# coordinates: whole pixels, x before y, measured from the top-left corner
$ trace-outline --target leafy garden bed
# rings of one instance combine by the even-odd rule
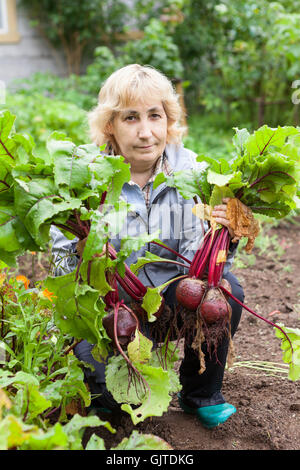
[[[231,314],[224,294],[232,295],[222,284],[222,274],[229,246],[228,229],[218,227],[211,215],[211,207],[219,204],[223,197],[230,197],[238,209],[229,208],[233,220],[240,209],[245,224],[235,224],[235,236],[248,238],[246,252],[250,251],[258,234],[256,221],[243,212],[241,201],[252,207],[252,211],[282,220],[295,208],[299,174],[299,131],[292,127],[273,129],[264,126],[251,136],[245,129],[236,131],[234,142],[237,157],[230,162],[199,155],[198,161],[206,164],[191,171],[176,173],[166,181],[167,185],[176,187],[185,199],[195,199],[194,214],[208,223],[208,230],[192,261],[164,246],[179,258],[162,259],[147,252],[130,268],[125,262],[132,252],[138,251],[147,243],[161,244],[156,233],[122,237],[119,250],[115,250],[110,241],[118,236],[130,206],[120,198],[123,184],[131,178],[129,168],[121,156],[103,156],[96,146],[89,144],[77,146],[62,133],[55,132],[48,138],[46,155],[36,155],[32,136],[13,133],[14,116],[8,110],[0,115],[1,172],[0,177],[0,258],[1,262],[0,295],[1,299],[0,442],[2,449],[80,449],[129,448],[168,449],[171,441],[148,432],[148,419],[154,417],[157,423],[165,416],[180,387],[176,366],[181,349],[167,339],[154,351],[152,342],[143,335],[140,325],[143,317],[155,325],[164,308],[163,290],[172,280],[154,288],[146,288],[136,275],[145,263],[170,262],[185,269],[179,278],[207,279],[205,294],[211,289],[221,294],[225,314]],[[93,355],[100,360],[108,359],[106,381],[108,389],[121,405],[123,416],[110,424],[108,414],[100,418],[88,413],[92,397],[84,381],[83,365],[73,354],[73,346],[83,339],[94,344]],[[45,252],[49,246],[51,226],[56,226],[69,238],[76,237],[85,243],[74,268],[55,276],[56,270],[68,267],[63,258],[56,259],[54,269],[40,282],[30,283],[27,271],[18,271],[18,259],[29,252],[33,262],[36,252]],[[243,308],[269,325],[276,327],[276,342],[280,337],[287,377],[295,382],[299,377],[299,329],[285,324],[274,324],[268,308],[269,318],[243,304]],[[117,434],[114,426],[130,421],[131,434],[126,433],[125,441],[110,444],[94,434],[82,441],[85,428],[104,428],[113,435]],[[206,320],[200,316],[202,299],[194,310],[196,327],[201,329]],[[131,310],[119,296],[119,284],[134,302]],[[164,181],[163,175],[158,175],[155,185]],[[219,325],[227,325],[227,315]],[[269,287],[273,284],[265,279],[263,283]],[[197,196],[206,204],[198,205]],[[135,426],[145,433],[137,434]],[[9,267],[17,268],[14,274]]]

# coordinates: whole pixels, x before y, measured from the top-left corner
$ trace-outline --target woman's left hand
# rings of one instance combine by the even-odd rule
[[[230,198],[225,198],[222,200],[223,204],[215,206],[212,211],[212,215],[216,221],[218,223],[228,228],[229,233],[232,239],[234,237],[234,233],[230,226],[229,220],[227,218],[226,214],[227,208],[227,204]]]

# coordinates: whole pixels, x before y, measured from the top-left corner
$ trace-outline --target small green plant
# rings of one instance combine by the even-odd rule
[[[246,240],[241,240],[239,244],[238,250],[234,260],[234,267],[239,269],[243,269],[255,265],[257,258],[257,256],[261,256],[265,255],[269,258],[273,260],[278,261],[285,251],[283,247],[278,243],[278,239],[277,235],[268,236],[269,227],[262,224],[260,234],[256,237],[255,248],[255,253],[245,254],[244,249],[246,244]]]
[[[10,276],[7,270],[1,273],[0,299],[1,303],[1,346],[3,354],[3,359],[1,363],[2,368],[0,372],[0,387],[6,387],[14,383],[16,374],[20,377],[29,377],[36,391],[43,392],[45,408],[43,412],[50,409],[59,407],[62,419],[65,415],[66,406],[75,398],[82,399],[85,406],[89,406],[90,402],[89,393],[83,382],[83,373],[79,362],[75,356],[66,354],[67,346],[71,341],[71,337],[67,335],[62,335],[53,323],[53,294],[39,283],[33,288],[29,288],[29,281],[24,275]],[[53,383],[53,378],[60,376],[62,381]],[[26,420],[31,420],[30,409],[26,414]]]
[[[0,105],[0,111],[8,108],[14,113],[18,115],[18,120],[16,124],[16,132],[29,134],[34,142],[34,152],[40,157],[47,157],[46,143],[51,133],[56,129],[60,129],[60,131],[65,133],[78,144],[83,140],[88,141],[88,128],[86,112],[73,103],[49,97],[44,96],[40,93],[21,93],[7,94],[6,105]]]
[[[109,422],[83,412],[91,404],[91,396],[85,384],[82,364],[72,353],[71,338],[55,327],[53,320],[55,309],[55,296],[40,282],[31,287],[29,279],[22,275],[11,275],[11,270],[2,263],[0,278],[1,338],[0,343],[0,450],[84,450],[82,442],[83,435],[86,428],[104,427],[112,433],[116,432]],[[130,437],[120,443],[114,450],[125,449],[171,449],[168,443],[154,435],[144,435],[134,431]],[[85,450],[105,450],[105,444],[102,438],[92,435],[86,445]],[[56,414],[55,420],[51,418]]]
[[[293,267],[290,265],[285,265],[287,266],[283,266],[282,270],[285,272],[289,273],[293,272]]]
[[[220,126],[220,117],[207,112],[203,115],[200,113],[188,117],[188,134],[184,139],[184,143],[187,148],[189,148],[198,154],[204,154],[213,158],[223,158],[228,159],[232,158],[232,153],[234,148],[232,144],[232,130],[223,125]]]

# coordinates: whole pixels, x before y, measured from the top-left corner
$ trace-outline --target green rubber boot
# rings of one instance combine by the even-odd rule
[[[111,410],[107,408],[94,405],[90,405],[90,406],[87,410],[89,415],[96,415],[98,413],[103,413],[112,414],[112,410]]]
[[[182,400],[180,394],[178,394],[178,398],[180,406],[185,413],[196,415],[199,420],[203,426],[209,429],[213,428],[226,421],[230,416],[236,412],[236,408],[232,405],[228,403],[221,404],[208,406],[197,408],[192,408],[186,405]]]

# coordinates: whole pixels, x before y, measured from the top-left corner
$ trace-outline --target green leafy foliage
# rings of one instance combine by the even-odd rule
[[[201,165],[200,169],[177,172],[169,178],[161,174],[156,177],[154,187],[165,180],[169,186],[176,187],[184,198],[189,199],[197,195],[203,202],[213,206],[220,203],[223,197],[237,197],[245,204],[251,208],[253,212],[276,218],[283,218],[298,206],[296,200],[299,183],[300,165],[299,129],[291,126],[272,128],[265,125],[251,134],[245,129],[235,129],[236,133],[232,140],[236,151],[230,161],[224,158],[216,159],[202,155],[197,156],[197,160]]]
[[[55,296],[42,285],[29,290],[29,281],[23,276],[18,277],[10,276],[7,269],[0,274],[1,339],[0,400],[0,450],[14,449],[21,450],[83,450],[82,438],[86,428],[96,428],[103,426],[113,433],[116,432],[108,421],[104,421],[96,416],[81,416],[77,413],[68,411],[68,406],[80,401],[79,409],[90,406],[91,400],[90,393],[85,384],[81,362],[72,354],[67,354],[70,336],[54,326],[53,319],[56,311]],[[170,447],[166,442],[152,435],[144,435],[134,432],[131,436],[119,444],[120,449],[165,449]],[[138,344],[138,338],[142,337],[137,334],[137,340],[132,344],[130,355],[135,363],[142,363],[151,356],[152,342],[146,339],[147,346]],[[92,435],[85,448],[87,450],[105,450],[104,439]],[[54,423],[46,417],[59,410],[59,416]]]
[[[57,298],[56,303],[55,322],[60,329],[65,333],[69,333],[78,339],[83,338],[87,340],[93,344],[97,344],[102,339],[103,333],[103,329],[101,320],[105,314],[104,307],[104,303],[99,296],[99,292],[87,285],[83,288],[78,286],[76,279],[76,273],[72,272],[63,276],[57,277],[48,277],[45,283],[46,288],[53,292]]]
[[[300,150],[299,143],[299,129],[290,126],[271,128],[265,125],[247,137],[244,130],[240,131],[236,130],[237,136],[244,135],[240,140],[239,152],[233,162],[233,168],[235,172],[240,171],[243,176],[244,183],[240,199],[255,212],[277,218],[281,218],[287,215],[291,210],[296,208],[296,198],[299,181],[300,168],[299,163]],[[235,195],[237,192],[235,186],[234,188]]]
[[[174,345],[164,346],[156,351],[151,352],[152,342],[143,335],[139,333],[128,349],[128,354],[138,373],[134,378],[128,369],[126,361],[120,356],[114,356],[109,359],[109,366],[106,371],[106,383],[108,388],[118,402],[122,403],[122,409],[129,413],[134,424],[138,423],[153,415],[160,416],[167,411],[171,398],[171,393],[175,393],[181,389],[178,379],[174,377],[173,366],[174,362],[178,359],[178,355],[174,349]]]
[[[178,79],[183,78],[183,67],[180,58],[178,46],[174,42],[171,36],[166,29],[165,25],[160,21],[158,19],[152,18],[145,28],[143,37],[137,41],[129,41],[122,47],[122,51],[125,56],[125,62],[132,63],[149,64],[166,74],[171,79]]]
[[[109,194],[108,203],[117,202],[122,188],[122,183],[129,179],[130,174],[128,166],[123,161],[123,157],[114,157],[103,159],[100,150],[94,145],[89,144],[77,146],[63,134],[55,132],[50,136],[47,143],[48,155],[43,159],[32,153],[32,147],[25,146],[19,134],[13,132],[14,117],[8,110],[0,113],[0,143],[2,147],[1,160],[6,168],[3,176],[0,200],[10,204],[1,210],[2,221],[0,234],[5,242],[0,247],[3,260],[11,262],[12,258],[26,249],[34,251],[37,249],[44,250],[50,238],[49,233],[51,224],[56,224],[60,226],[68,222],[70,217],[76,217],[76,213],[84,212],[85,218],[92,220],[94,216],[98,225],[97,213],[93,209],[87,214],[89,203],[94,207],[99,206],[103,192],[108,190]],[[7,236],[11,239],[12,243],[7,243]]]
[[[293,353],[291,350],[290,345],[286,338],[280,330],[276,329],[275,335],[281,340],[281,348],[283,352],[282,358],[285,363],[289,364],[289,379],[293,381],[299,380],[300,374],[300,329],[298,328],[285,327],[283,324],[280,324],[281,327],[288,336],[293,346]]]
[[[111,42],[114,42],[114,34],[123,31],[125,25],[128,18],[129,9],[127,3],[121,0],[116,0],[112,2],[100,0],[93,0],[86,4],[80,0],[76,0],[70,3],[68,0],[60,0],[55,5],[47,0],[37,1],[22,0],[23,5],[27,8],[33,21],[33,24],[42,35],[48,39],[49,44],[55,47],[60,46],[63,50],[68,67],[69,73],[73,72],[79,74],[83,53],[87,56],[90,52],[90,45],[98,46],[101,41],[106,40],[108,36]]]
[[[31,89],[30,86],[22,83],[23,89],[16,91],[7,93],[5,105],[0,103],[0,109],[4,110],[9,109],[12,114],[18,116],[17,122],[14,122],[17,132],[26,134],[35,144],[35,153],[41,157],[47,157],[46,143],[51,133],[58,129],[67,135],[77,146],[84,141],[88,142],[88,132],[87,117],[83,106],[81,93],[77,93],[72,101],[72,96],[68,100],[67,90],[70,90],[72,85],[65,79],[58,77],[53,78],[56,84],[52,86],[56,91],[54,95],[47,91],[47,83],[49,79],[43,75],[40,80],[40,85],[35,84],[35,88]],[[35,82],[35,76],[31,80]],[[63,88],[60,95],[59,90]]]
[[[1,336],[0,403],[0,450],[16,449],[25,450],[82,449],[82,437],[85,426],[106,426],[110,431],[114,432],[110,425],[96,417],[82,417],[75,413],[71,420],[66,408],[74,400],[82,401],[83,406],[90,406],[90,394],[85,384],[81,362],[73,355],[65,354],[65,350],[71,338],[66,334],[62,334],[53,324],[53,314],[54,309],[53,299],[43,285],[29,289],[28,280],[23,276],[12,276],[7,268],[0,273]],[[46,417],[56,410],[61,410],[56,424],[52,425]]]
[[[207,179],[207,167],[202,165],[200,168],[196,169],[186,170],[184,173],[184,178],[181,171],[177,172],[174,172],[171,176],[167,177],[162,174],[157,175],[154,182],[153,187],[155,188],[163,182],[166,182],[168,186],[172,187],[176,187],[182,196],[187,199],[190,199],[197,195],[201,194],[202,201],[207,201],[209,200],[212,188],[210,184]]]
[[[131,449],[140,450],[171,450],[172,448],[167,442],[162,439],[152,435],[146,434],[141,434],[137,431],[133,431],[129,438],[124,438],[117,447],[114,447],[110,450],[133,450]]]
[[[0,140],[3,150],[0,158],[5,167],[2,183],[1,199],[6,203],[1,213],[0,237],[1,243],[0,260],[13,264],[14,259],[27,250],[38,251],[46,250],[50,241],[50,226],[55,225],[70,237],[86,240],[85,247],[75,270],[62,276],[48,276],[44,283],[44,292],[50,292],[53,305],[52,319],[62,338],[71,336],[76,341],[84,339],[94,344],[94,352],[104,361],[113,349],[112,341],[103,325],[103,320],[107,313],[106,295],[115,287],[108,281],[115,270],[123,277],[126,270],[124,262],[132,253],[158,237],[158,233],[122,238],[120,251],[112,259],[108,254],[109,239],[119,234],[130,206],[120,199],[123,184],[130,180],[130,171],[122,156],[103,156],[100,149],[91,144],[77,145],[63,133],[55,131],[49,137],[46,144],[47,153],[41,157],[33,151],[34,142],[13,131],[14,117],[8,110],[0,113]],[[115,358],[124,366],[118,373],[117,399],[123,404],[135,423],[166,411],[175,385],[174,379],[170,380],[169,363],[164,370],[160,364],[151,362],[151,350],[154,345],[137,330],[134,339],[127,349],[128,359],[124,352]],[[79,398],[84,407],[90,406],[90,397],[83,382],[83,373],[75,356],[68,356],[63,363],[58,359],[59,369],[34,377],[33,383],[19,383],[20,377],[12,372],[3,376],[3,386],[15,386],[17,390],[14,407],[18,407],[18,414],[25,415],[29,424],[52,407],[61,408],[60,419],[66,419],[66,408],[72,399]],[[18,363],[13,337],[20,329],[24,344],[24,372],[31,374],[34,361],[41,361],[41,349],[36,346],[35,334],[42,334],[37,326],[30,330],[34,317],[28,317],[35,307],[26,291],[21,294],[28,300],[28,311],[17,301],[17,305],[29,324],[24,327],[24,323],[17,318],[8,334],[9,341],[4,346],[13,358],[12,367]],[[148,293],[151,301],[143,305],[150,316],[156,312],[161,302],[160,291]],[[65,439],[63,431],[58,426],[49,431],[49,444],[40,444],[48,446],[59,446],[60,438]],[[132,371],[142,380],[139,391],[126,394]],[[114,360],[108,364],[108,376],[116,380]],[[115,390],[114,382],[108,380],[108,391]],[[40,446],[35,436],[30,446]],[[63,374],[63,382],[51,379]],[[137,403],[137,395],[140,412],[130,406]],[[105,246],[107,251],[99,256]],[[47,349],[42,353],[49,354]]]
[[[186,0],[182,7],[183,19],[175,29],[173,37],[180,50],[185,72],[185,79],[191,83],[185,92],[189,110],[202,110],[203,105],[207,112],[221,113],[215,117],[224,120],[231,126],[238,122],[258,128],[265,122],[272,126],[288,123],[294,123],[297,112],[291,101],[291,82],[299,77],[299,37],[297,33],[299,26],[299,9],[295,2],[284,0],[277,2],[269,2],[265,0],[240,2],[236,0],[213,1],[208,3],[203,0]]]

